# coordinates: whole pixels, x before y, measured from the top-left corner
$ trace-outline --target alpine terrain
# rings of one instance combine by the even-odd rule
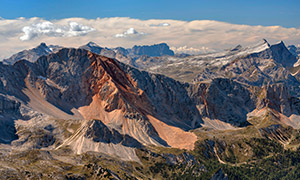
[[[300,71],[299,48],[293,45],[288,47],[282,41],[271,45],[265,39],[247,48],[239,45],[233,48],[213,53],[195,55],[175,54],[166,43],[151,45],[137,45],[130,48],[117,47],[113,48],[101,47],[92,41],[77,48],[70,48],[42,43],[35,48],[22,51],[0,62],[0,179],[266,179],[292,179],[299,177],[300,161]]]

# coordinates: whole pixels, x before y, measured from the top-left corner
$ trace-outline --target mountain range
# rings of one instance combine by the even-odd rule
[[[285,148],[296,149],[300,144],[293,141],[299,137],[297,133],[300,126],[300,71],[299,58],[293,47],[287,48],[282,41],[271,46],[265,39],[252,46],[246,47],[239,46],[216,53],[178,56],[164,43],[148,46],[135,46],[129,50],[121,47],[113,48],[103,48],[92,42],[75,49],[41,43],[38,47],[20,52],[0,62],[0,147],[1,155],[0,165],[1,177],[6,178],[13,174],[20,179],[28,176],[42,178],[40,174],[47,174],[49,178],[59,179],[58,174],[68,173],[61,178],[94,178],[94,174],[89,175],[81,174],[75,168],[84,168],[83,172],[90,172],[93,166],[105,177],[104,173],[112,179],[140,178],[163,179],[166,172],[149,168],[149,158],[158,162],[151,168],[159,168],[163,164],[174,167],[179,171],[195,178],[199,178],[206,173],[212,178],[220,177],[224,179],[228,178],[223,169],[215,169],[211,171],[201,163],[201,158],[216,158],[221,165],[233,162],[228,158],[234,155],[236,163],[243,163],[257,157],[253,142],[257,138],[271,140],[284,145]],[[45,164],[45,169],[34,169],[30,159],[25,152],[39,154],[35,163]],[[96,164],[86,164],[93,156],[101,157],[107,167],[103,168]],[[118,162],[126,164],[123,168],[115,169],[106,165],[113,161],[109,158],[116,158]],[[24,156],[24,166],[19,167],[16,159],[12,156]],[[249,153],[241,155],[233,148],[238,145]],[[51,174],[49,168],[54,166],[57,174]],[[64,170],[64,166],[70,166],[70,170]],[[184,167],[177,167],[180,163]],[[233,141],[232,136],[236,137]],[[136,169],[132,170],[133,165]]]

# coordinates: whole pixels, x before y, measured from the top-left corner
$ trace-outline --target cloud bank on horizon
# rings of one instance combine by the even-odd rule
[[[170,45],[175,52],[196,53],[203,53],[233,47],[239,44],[243,45],[247,45],[255,43],[265,38],[272,43],[282,40],[287,44],[300,44],[300,28],[286,28],[279,26],[256,26],[232,24],[224,22],[209,20],[182,21],[178,20],[162,20],[158,19],[144,20],[122,17],[89,19],[79,18],[69,18],[49,21],[38,17],[30,18],[6,19],[0,18],[0,59],[5,58],[21,50],[31,48],[37,46],[40,42],[68,47],[77,47],[92,41],[104,47],[118,47],[116,46],[131,47],[134,45],[149,45],[164,42]]]

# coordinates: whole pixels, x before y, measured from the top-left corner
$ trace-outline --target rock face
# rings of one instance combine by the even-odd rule
[[[95,43],[93,42],[89,42],[88,44],[81,46],[78,48],[88,50],[94,53],[104,56],[111,58],[115,58],[116,57],[116,53],[112,50],[107,48],[103,48],[99,46]]]
[[[9,99],[6,97],[2,95],[0,95],[0,113],[3,114],[13,113],[17,113],[20,107],[20,103],[13,100]]]
[[[299,111],[298,107],[293,107],[296,105],[290,102],[292,98],[290,94],[287,86],[283,84],[275,84],[271,85],[267,85],[263,87],[263,90],[262,94],[264,94],[264,98],[261,101],[266,104],[263,106],[266,106],[277,111],[278,112],[285,114],[286,116],[290,116],[292,114],[299,114],[298,109]]]
[[[88,127],[87,132],[86,130],[85,137],[88,138],[89,138],[96,142],[110,143],[117,144],[121,143],[121,144],[125,146],[132,147],[141,148],[142,146],[138,141],[131,137],[127,135],[123,135],[121,134],[117,131],[113,129],[109,129],[108,127],[103,124],[103,122],[96,120],[92,121],[89,121],[87,125]]]
[[[47,55],[54,52],[58,52],[61,48],[62,47],[53,45],[48,46],[44,43],[41,43],[40,45],[35,48],[29,50],[25,50],[13,55],[9,58],[8,59],[4,59],[3,62],[7,64],[13,64],[18,61],[24,59],[29,61],[32,62],[36,61],[40,56]]]
[[[294,45],[290,45],[289,44],[288,49],[294,56],[299,56],[300,54],[300,50],[299,46],[297,47]]]
[[[131,53],[135,55],[142,55],[153,56],[162,56],[166,55],[173,56],[174,54],[174,53],[169,47],[166,43],[160,43],[162,44],[157,44],[149,46],[135,46],[131,49]]]
[[[256,108],[256,99],[247,87],[232,80],[226,79],[218,78],[213,80],[209,83],[203,83],[192,86],[189,88],[190,95],[197,104],[200,113],[202,117],[206,117],[210,119],[220,120],[236,126],[245,126],[248,124],[247,119],[247,114],[252,111]]]
[[[19,117],[20,117],[20,113],[19,109],[21,104],[18,102],[5,96],[5,95],[0,94],[0,143],[12,143],[10,142],[16,139],[17,139],[16,132],[14,125],[14,120]]]
[[[276,62],[280,64],[284,67],[293,67],[293,66],[297,61],[297,60],[296,56],[291,53],[286,47],[282,41],[280,43],[273,45],[270,48],[271,54],[272,52],[272,57],[275,61]]]

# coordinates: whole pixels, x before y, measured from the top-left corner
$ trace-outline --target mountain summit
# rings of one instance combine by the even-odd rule
[[[157,56],[161,56],[166,55],[173,56],[174,54],[174,53],[169,47],[166,43],[159,43],[161,44],[157,44],[149,46],[145,45],[143,46],[135,46],[131,49],[131,53],[135,55],[145,55],[154,57]]]
[[[57,52],[57,51],[62,48],[59,46],[51,45],[48,47],[45,43],[41,43],[40,45],[32,49],[22,51],[18,53],[13,55],[9,58],[8,59],[4,59],[3,62],[7,64],[13,64],[18,61],[24,59],[29,61],[32,62],[36,61],[40,56],[47,55],[51,53]]]

